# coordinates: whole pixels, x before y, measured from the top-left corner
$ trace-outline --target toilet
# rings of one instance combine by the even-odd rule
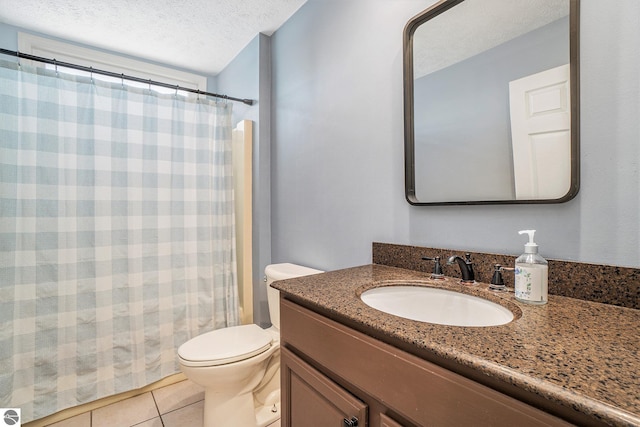
[[[195,337],[181,345],[178,350],[178,358],[181,369],[187,378],[203,387],[205,391],[204,408],[204,427],[224,426],[233,427],[264,427],[280,419],[280,321],[279,292],[269,286],[274,281],[320,273],[323,271],[288,263],[268,265],[265,269],[265,281],[267,288],[268,306],[272,326],[265,330],[254,324],[236,326],[215,330]]]

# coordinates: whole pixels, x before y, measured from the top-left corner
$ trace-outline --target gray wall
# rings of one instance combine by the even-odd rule
[[[637,0],[619,0],[613,7],[605,1],[585,0],[581,1],[581,190],[577,197],[568,203],[556,205],[533,205],[414,207],[404,200],[403,161],[402,29],[409,18],[435,2],[431,0],[309,0],[272,38],[273,65],[272,142],[272,261],[290,261],[326,270],[370,263],[371,241],[376,241],[513,254],[521,253],[524,241],[517,230],[535,227],[542,255],[551,258],[640,267],[640,178],[639,174],[640,124],[640,56],[638,52],[640,4]]]

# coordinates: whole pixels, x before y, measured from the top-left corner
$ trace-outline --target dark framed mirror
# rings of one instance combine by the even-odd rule
[[[415,205],[512,204],[517,203],[560,203],[572,199],[579,191],[579,0],[442,0],[410,20],[404,28],[405,191],[408,202]]]

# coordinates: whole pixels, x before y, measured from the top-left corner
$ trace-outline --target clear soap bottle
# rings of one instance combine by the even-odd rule
[[[524,303],[541,305],[547,303],[548,299],[548,263],[538,252],[538,246],[534,241],[534,235],[536,230],[521,230],[518,234],[529,234],[529,241],[525,246],[525,252],[515,260],[515,298]]]

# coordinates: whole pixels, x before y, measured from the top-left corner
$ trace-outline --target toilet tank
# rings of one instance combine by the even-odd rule
[[[271,324],[280,330],[280,316],[279,295],[279,291],[271,287],[271,283],[275,281],[310,275],[314,274],[323,273],[323,271],[290,263],[270,264],[265,269],[265,280],[267,288],[268,305]]]

